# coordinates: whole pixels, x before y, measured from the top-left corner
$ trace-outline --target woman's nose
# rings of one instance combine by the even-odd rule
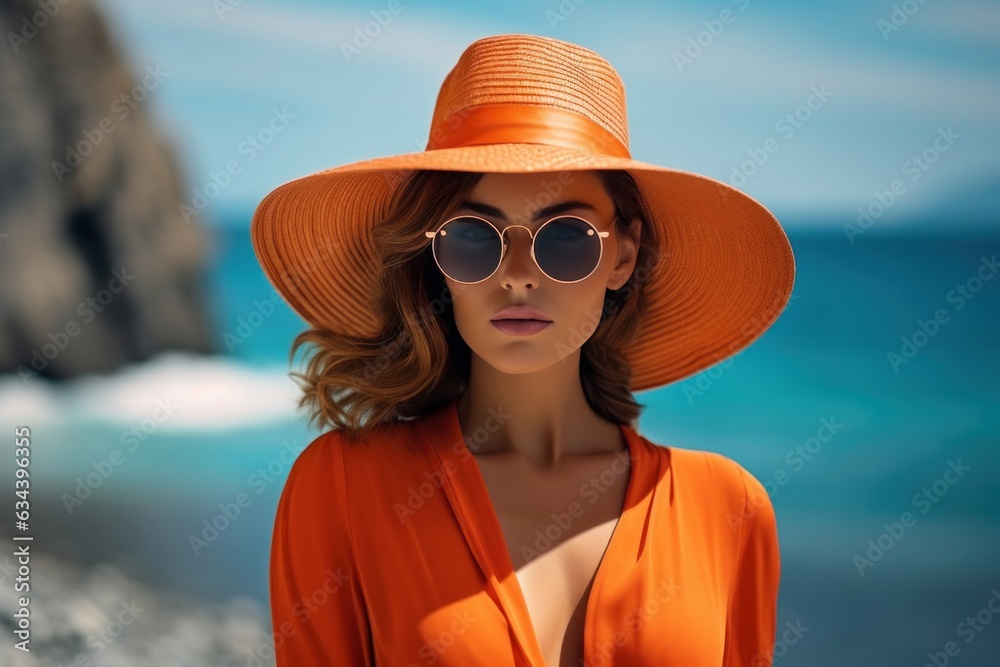
[[[523,227],[518,226],[507,228],[504,233],[507,244],[499,272],[504,276],[525,276],[537,281],[537,267],[531,256],[532,237],[527,229]]]

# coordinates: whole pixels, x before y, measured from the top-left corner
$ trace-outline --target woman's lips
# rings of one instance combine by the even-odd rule
[[[522,336],[533,335],[543,330],[553,323],[550,321],[544,321],[532,319],[500,319],[491,321],[494,327],[508,335]]]

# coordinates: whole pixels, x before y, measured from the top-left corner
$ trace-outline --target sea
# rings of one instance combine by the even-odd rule
[[[919,234],[874,229],[852,239],[833,223],[813,232],[787,227],[798,269],[792,299],[779,319],[750,347],[692,378],[636,395],[643,406],[638,431],[659,445],[716,451],[737,461],[766,485],[777,514],[782,572],[774,665],[1000,666],[1000,274],[1000,230],[949,234],[946,223]],[[266,606],[269,544],[276,503],[293,457],[318,435],[295,409],[297,387],[291,377],[290,342],[306,326],[274,293],[254,258],[247,227],[238,221],[212,230],[213,264],[207,281],[221,354],[203,356],[174,350],[107,375],[90,375],[57,384],[37,378],[0,377],[0,421],[32,426],[32,519],[38,548],[83,565],[106,563],[158,590],[183,592],[207,603],[246,597]]]

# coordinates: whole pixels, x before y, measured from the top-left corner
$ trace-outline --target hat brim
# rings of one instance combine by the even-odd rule
[[[763,205],[731,185],[703,175],[630,159],[605,156],[541,144],[493,144],[426,151],[364,160],[304,176],[275,188],[258,205],[251,220],[251,238],[255,254],[271,284],[301,318],[313,326],[361,336],[372,336],[380,330],[375,315],[377,266],[370,234],[372,224],[385,217],[395,189],[412,170],[519,173],[617,169],[630,171],[639,186],[661,238],[661,251],[654,266],[635,272],[647,292],[649,305],[638,335],[627,354],[633,369],[631,390],[640,391],[685,379],[736,354],[760,337],[776,320],[790,300],[796,269],[791,245],[779,222]]]

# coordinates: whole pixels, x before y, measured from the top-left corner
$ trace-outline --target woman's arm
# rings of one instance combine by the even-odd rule
[[[775,512],[765,487],[745,469],[739,467],[746,491],[744,518],[741,527],[740,555],[737,564],[736,578],[730,600],[727,622],[723,667],[768,667],[772,666],[777,618],[777,601],[780,578],[780,555]]]
[[[354,555],[340,436],[332,431],[317,438],[305,448],[293,464],[279,500],[271,546],[270,575],[270,601],[277,667],[357,666],[374,664],[368,619]]]

